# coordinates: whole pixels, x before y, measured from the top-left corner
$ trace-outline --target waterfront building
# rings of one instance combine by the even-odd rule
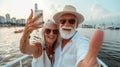
[[[34,8],[36,15],[39,11],[39,13],[43,13],[43,10],[38,9],[38,6],[36,2],[35,5],[35,10]]]
[[[20,25],[21,24],[25,24],[25,19],[21,19]]]
[[[34,8],[36,12],[38,10],[38,6],[36,2],[35,4],[35,8]]]
[[[35,16],[41,13],[43,14],[43,10],[38,9],[38,6],[36,2],[35,4],[35,9],[34,10]],[[43,20],[43,16],[40,17],[42,18],[37,20]]]
[[[5,17],[1,16],[0,17],[0,23],[5,23]]]
[[[16,22],[16,24],[25,24],[25,19],[17,19]]]
[[[11,15],[7,13],[6,16],[6,22],[11,22],[10,16]]]
[[[12,19],[11,17],[11,22],[14,23],[16,23],[16,18],[14,16]]]

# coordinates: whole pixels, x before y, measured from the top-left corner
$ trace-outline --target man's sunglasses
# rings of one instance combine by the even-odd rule
[[[75,24],[76,20],[74,19],[60,19],[60,23],[63,24],[67,23],[65,22],[68,21],[69,23],[70,24]]]
[[[50,34],[52,30],[53,34],[59,34],[59,30],[57,29],[52,29],[54,30],[49,29],[45,29],[45,33],[48,34]]]

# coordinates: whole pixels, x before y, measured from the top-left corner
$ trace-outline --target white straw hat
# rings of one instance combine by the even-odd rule
[[[78,22],[79,24],[83,22],[84,20],[84,19],[83,15],[77,12],[75,7],[74,7],[71,5],[66,5],[63,10],[63,11],[56,13],[53,17],[53,18],[57,24],[59,19],[62,15],[67,14],[72,14],[76,16],[78,20]]]

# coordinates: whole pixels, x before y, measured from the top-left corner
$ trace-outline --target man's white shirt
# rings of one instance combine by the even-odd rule
[[[54,67],[76,67],[79,62],[84,59],[84,58],[88,51],[89,46],[89,42],[88,38],[83,37],[85,36],[80,35],[80,33],[76,32],[76,33],[69,42],[65,45],[63,49],[61,47],[62,42],[60,42],[55,51],[55,58]]]

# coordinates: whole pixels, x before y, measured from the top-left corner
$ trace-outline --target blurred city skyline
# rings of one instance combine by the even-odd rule
[[[38,9],[39,9],[43,10],[43,14],[44,20],[46,20],[50,18],[51,19],[52,19],[51,16],[55,15],[53,14],[61,10],[64,6],[65,5],[72,5],[76,7],[78,12],[80,12],[84,16],[86,20],[100,20],[99,24],[100,23],[104,23],[101,21],[106,20],[103,22],[107,21],[106,22],[110,21],[108,22],[112,23],[116,23],[116,24],[120,22],[120,0],[103,0],[105,1],[101,0],[0,0],[0,16],[5,16],[5,14],[9,13],[11,17],[22,18],[28,19],[26,18],[28,17],[30,13],[30,9],[33,9],[34,11],[34,4],[37,3],[38,5]]]

